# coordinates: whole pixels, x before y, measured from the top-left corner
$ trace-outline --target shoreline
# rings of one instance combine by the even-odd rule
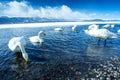
[[[107,22],[105,22],[99,21],[101,22],[96,21],[98,22],[93,21],[89,22],[91,21],[87,22],[51,22],[37,23],[27,23],[13,24],[0,24],[0,28],[29,28],[42,27],[54,27],[59,26],[57,27],[62,26],[66,26],[79,25],[84,25],[97,24],[120,24],[120,21],[115,21],[109,22],[111,21]]]

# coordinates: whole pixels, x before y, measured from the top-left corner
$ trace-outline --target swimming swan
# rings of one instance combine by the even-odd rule
[[[33,36],[29,38],[30,42],[34,43],[38,43],[42,44],[44,41],[41,37],[41,35],[46,35],[44,31],[40,31],[38,34],[38,36]]]
[[[111,28],[114,28],[116,26],[113,24],[112,23]]]
[[[72,28],[72,31],[75,31],[77,26],[78,25],[74,25]]]
[[[53,29],[57,32],[59,32],[63,31],[63,28],[62,27],[60,27]]]
[[[114,28],[115,25],[113,24],[109,25],[111,24],[107,24],[102,27],[106,29],[110,28]]]
[[[118,29],[117,33],[120,34],[120,29]]]
[[[22,52],[22,55],[26,62],[27,62],[29,61],[28,56],[28,55],[25,50],[24,46],[26,45],[26,41],[25,41],[24,37],[15,37],[11,39],[10,40],[8,44],[8,46],[11,51],[18,52]]]
[[[103,28],[107,29],[112,26],[109,24],[107,24],[103,26]]]
[[[101,39],[105,40],[104,46],[105,44],[106,46],[106,41],[108,39],[112,39],[117,38],[117,35],[113,33],[106,29],[100,29],[96,26],[90,26],[87,31],[86,29],[84,32],[89,35],[91,36],[99,39],[98,41],[98,45],[100,43],[100,39]]]

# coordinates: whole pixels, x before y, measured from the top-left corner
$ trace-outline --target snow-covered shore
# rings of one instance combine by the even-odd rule
[[[114,21],[116,22],[48,22],[44,23],[46,22],[42,23],[29,23],[15,24],[2,24],[1,23],[0,28],[28,28],[41,27],[47,27],[51,26],[49,27],[63,26],[77,25],[83,25],[96,24],[120,24],[120,22],[116,21],[118,22]]]

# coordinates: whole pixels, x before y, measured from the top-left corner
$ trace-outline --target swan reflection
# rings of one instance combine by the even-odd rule
[[[21,52],[16,52],[15,55],[14,60],[15,58],[15,64],[14,62],[11,66],[12,70],[18,72],[22,72],[28,70],[28,64],[30,63],[26,63],[23,59]]]
[[[88,46],[86,53],[87,56],[95,57],[96,56],[101,56],[105,57],[106,55],[109,56],[109,54],[113,53],[114,51],[111,47],[105,46],[95,45],[92,45]]]
[[[42,47],[43,43],[39,42],[31,42],[34,46],[38,46]]]

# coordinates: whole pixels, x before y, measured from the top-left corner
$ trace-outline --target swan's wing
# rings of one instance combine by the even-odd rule
[[[119,37],[114,33],[109,31],[109,37],[110,39],[117,38]]]
[[[39,37],[37,36],[33,36],[28,39],[32,42],[39,42]]]
[[[100,37],[104,39],[110,39],[117,38],[117,35],[112,32],[108,31],[110,30],[104,29],[99,29],[99,37]]]
[[[85,33],[93,37],[99,38],[98,35],[98,33],[99,35],[98,30],[84,30]]]
[[[40,43],[44,42],[45,41],[41,38],[39,39]]]
[[[15,51],[16,47],[17,49],[18,43],[20,43],[24,41],[24,40],[23,37],[15,37],[11,39],[10,40],[8,44],[8,47],[13,51]],[[26,42],[24,42],[24,43],[25,43]]]
[[[14,38],[13,38],[9,41],[8,45],[9,49],[13,51],[14,51],[16,47],[15,43],[16,45]]]
[[[26,39],[25,41],[24,37],[15,37],[11,39],[10,40],[8,44],[8,47],[13,51],[17,48],[19,43],[23,45],[26,45]]]

